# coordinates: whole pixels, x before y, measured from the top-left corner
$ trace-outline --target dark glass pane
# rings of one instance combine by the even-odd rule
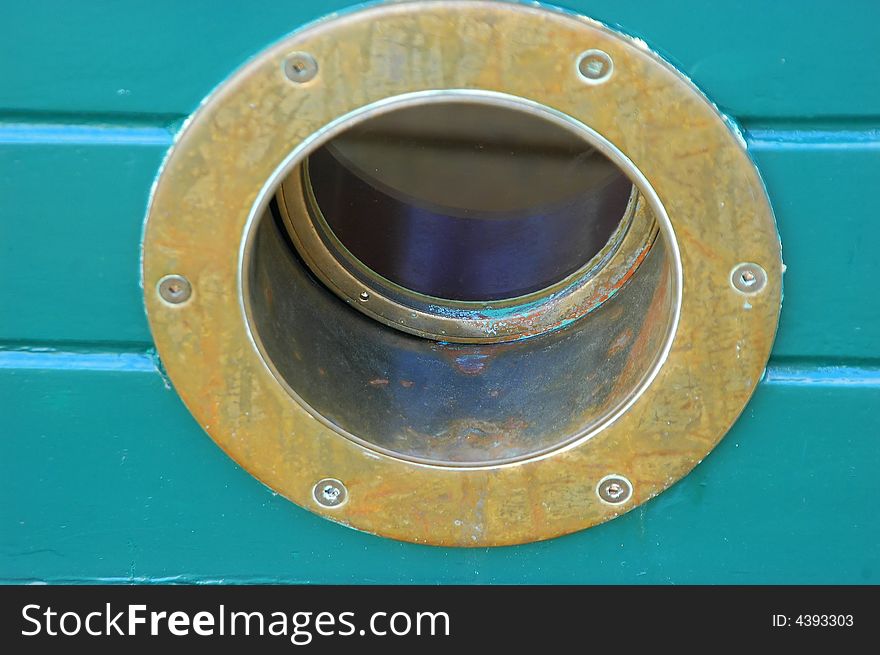
[[[308,157],[308,170],[317,205],[334,234],[356,258],[380,275],[404,287],[430,296],[459,301],[484,301],[516,297],[544,289],[584,266],[608,241],[623,217],[633,186],[626,176],[609,160],[569,130],[526,112],[482,104],[449,102],[400,109],[357,125]]]

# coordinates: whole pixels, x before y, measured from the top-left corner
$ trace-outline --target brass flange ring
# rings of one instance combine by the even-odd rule
[[[709,453],[741,412],[762,375],[772,345],[780,308],[782,263],[774,218],[761,180],[740,137],[721,114],[685,77],[639,42],[587,19],[539,7],[497,2],[445,1],[382,4],[311,24],[257,55],[209,96],[179,134],[152,192],[143,242],[143,284],[146,306],[158,352],[178,393],[204,429],[233,458],[256,477],[301,506],[346,525],[401,540],[456,546],[490,546],[546,539],[595,525],[641,504],[679,480]],[[361,434],[352,424],[344,403],[333,417],[322,406],[333,398],[311,394],[323,375],[312,352],[292,346],[290,364],[281,368],[251,304],[279,301],[267,291],[257,298],[251,289],[265,272],[248,247],[273,194],[290,167],[332,126],[396,98],[447,91],[465,91],[543,107],[590,131],[634,182],[657,221],[659,236],[650,256],[619,295],[639,291],[643,331],[621,330],[625,304],[603,303],[604,319],[587,315],[572,325],[604,324],[610,339],[588,360],[614,363],[613,375],[597,375],[557,357],[563,376],[540,383],[550,405],[557,395],[584,409],[550,423],[537,406],[495,422],[465,415],[443,430],[392,429],[387,415]],[[479,386],[498,361],[529,346],[502,344],[449,347],[399,333],[394,344],[413,357],[431,358],[432,369],[486,392],[485,400],[526,393],[523,379],[506,390]],[[386,400],[420,392],[420,381],[379,376],[353,382],[345,399]],[[760,291],[746,295],[731,286],[731,271],[742,262],[754,263],[766,276]],[[174,306],[158,295],[159,282],[171,274],[189,281],[193,295]],[[547,357],[578,335],[559,329],[535,357]],[[577,63],[585,51],[601,52],[613,65],[613,73]],[[292,52],[317,62],[306,78],[286,64]],[[345,307],[337,315],[343,327],[370,320]],[[324,480],[343,481],[339,493],[331,488],[319,503],[315,485]],[[347,360],[368,371],[372,360],[352,349]],[[317,299],[321,289],[304,284],[299,289]],[[424,389],[423,401],[444,389]],[[608,486],[609,475],[627,483]],[[587,73],[602,83],[585,83]]]

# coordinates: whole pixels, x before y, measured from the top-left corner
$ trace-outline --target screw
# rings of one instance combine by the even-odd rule
[[[313,488],[313,496],[316,502],[321,506],[329,508],[338,507],[346,502],[348,494],[345,486],[339,480],[332,478],[326,478],[319,481]]]
[[[369,300],[370,296],[370,294],[366,291],[362,291],[359,295],[359,299],[361,302],[365,302]]]
[[[738,291],[745,294],[755,294],[761,291],[765,287],[767,280],[767,274],[761,266],[753,263],[741,263],[735,267],[731,274],[731,285]]]
[[[613,70],[613,62],[610,56],[602,50],[592,49],[584,52],[578,57],[576,68],[583,81],[589,84],[599,84],[605,82],[611,77]]]
[[[158,292],[162,299],[171,304],[180,304],[186,302],[191,296],[192,292],[192,288],[188,280],[182,276],[178,275],[169,275],[164,277],[159,281],[158,288]]]
[[[284,60],[283,67],[284,73],[290,80],[296,83],[304,83],[313,79],[318,74],[318,66],[317,62],[312,55],[304,52],[293,52]]]
[[[633,487],[629,480],[621,475],[613,474],[605,477],[599,481],[596,490],[597,494],[601,500],[607,503],[617,505],[625,503],[631,498]]]

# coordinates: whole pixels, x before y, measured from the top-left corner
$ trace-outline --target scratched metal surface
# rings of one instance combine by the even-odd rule
[[[0,578],[7,580],[87,581],[513,582],[877,582],[880,526],[876,508],[880,389],[880,306],[872,282],[879,271],[871,247],[880,237],[880,221],[865,211],[864,194],[880,181],[880,88],[865,82],[877,68],[865,54],[879,34],[874,4],[850,5],[830,22],[820,3],[809,3],[794,15],[781,6],[762,7],[759,20],[751,3],[738,3],[725,13],[698,1],[662,9],[649,2],[570,2],[564,3],[640,36],[680,65],[725,110],[741,122],[774,204],[788,267],[782,323],[767,376],[732,432],[689,477],[635,512],[592,530],[548,542],[519,547],[462,551],[400,544],[331,525],[276,496],[230,462],[198,428],[156,369],[138,287],[137,252],[147,193],[177,124],[199,99],[246,57],[312,16],[346,3],[267,3],[263,12],[241,3],[222,16],[199,7],[126,2],[72,11],[64,3],[36,2],[6,10],[21,13],[0,29],[16,29],[0,41],[15,57],[3,55],[0,138],[0,345]],[[123,25],[140,25],[136,39]],[[51,74],[62,57],[63,73]]]

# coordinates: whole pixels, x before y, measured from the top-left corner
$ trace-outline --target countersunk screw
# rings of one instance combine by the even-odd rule
[[[171,304],[180,304],[185,302],[192,296],[192,288],[188,280],[182,276],[178,275],[169,275],[164,277],[159,281],[158,288],[158,292],[162,299]]]
[[[763,268],[757,264],[753,263],[741,263],[734,268],[731,274],[731,285],[738,291],[745,294],[755,294],[759,292],[765,287],[767,280],[767,275]]]
[[[613,62],[610,56],[603,51],[596,49],[592,49],[584,52],[578,57],[576,68],[583,81],[589,84],[599,84],[605,82],[611,77],[613,70]]]
[[[331,508],[340,506],[346,502],[348,494],[346,488],[342,482],[333,478],[326,478],[319,481],[313,488],[313,496],[316,502],[323,507]]]
[[[609,504],[619,505],[625,503],[631,498],[633,489],[631,482],[626,478],[620,475],[614,474],[605,477],[599,481],[596,490],[597,494],[601,500]]]
[[[317,62],[313,56],[304,52],[294,52],[287,56],[283,64],[283,69],[286,76],[292,81],[296,83],[304,83],[313,79],[318,74],[318,66]]]

